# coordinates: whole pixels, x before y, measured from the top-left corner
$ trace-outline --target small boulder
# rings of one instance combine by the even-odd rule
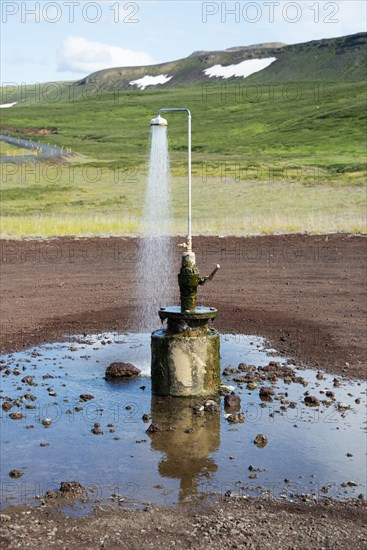
[[[12,408],[12,404],[10,402],[6,401],[4,401],[2,405],[2,409],[5,411],[7,411],[11,409]]]
[[[141,371],[136,367],[130,363],[116,362],[110,365],[106,370],[105,377],[107,379],[123,379],[135,377],[139,376]]]
[[[14,469],[9,472],[9,476],[12,478],[19,478],[23,476],[24,474],[24,472],[20,470]]]
[[[94,398],[94,396],[90,394],[82,394],[79,396],[81,400],[85,402],[90,400]]]
[[[267,437],[263,434],[259,433],[261,434],[257,434],[254,440],[254,443],[257,447],[262,448],[266,446],[268,442],[268,441]]]
[[[244,372],[248,370],[248,366],[247,364],[242,362],[238,366],[238,370],[242,372]]]
[[[227,367],[223,370],[222,374],[225,376],[229,376],[238,372],[236,368],[232,367]]]
[[[45,428],[49,427],[52,423],[52,419],[50,418],[46,418],[42,420],[42,424]]]
[[[59,490],[50,490],[45,493],[45,498],[50,499],[70,499],[77,498],[83,494],[84,490],[83,486],[79,482],[73,481],[68,481],[64,482],[61,482]]]
[[[84,488],[83,487],[79,482],[73,481],[68,481],[64,482],[63,480],[60,485],[59,491],[63,494],[71,494],[75,495],[76,494],[80,494],[84,492]]]
[[[227,408],[236,408],[240,407],[241,401],[240,397],[232,393],[225,395],[224,402],[224,407]]]
[[[276,365],[269,363],[268,365],[261,367],[260,366],[258,370],[264,372],[268,373],[277,371],[277,369]]]
[[[204,405],[204,410],[207,412],[216,412],[220,411],[220,405],[213,400],[208,400]]]
[[[311,406],[317,406],[320,404],[319,400],[316,396],[308,395],[304,397],[304,400],[305,404]]]
[[[9,417],[14,420],[19,420],[25,417],[24,416],[21,412],[13,412],[15,413],[11,413],[10,412]]]
[[[245,419],[245,415],[243,413],[240,413],[236,414],[229,414],[225,416],[226,420],[231,424],[234,424],[243,423]]]
[[[29,375],[24,377],[23,377],[21,381],[26,384],[31,385],[35,385],[34,381],[34,377]]]
[[[160,431],[162,431],[162,429],[160,425],[156,423],[151,423],[147,430],[146,429],[146,433],[151,434],[156,433]]]
[[[102,435],[104,433],[101,429],[100,427],[100,423],[95,423],[91,431],[94,435]]]
[[[259,395],[261,399],[268,399],[272,397],[275,393],[274,389],[271,387],[267,387],[265,386],[260,388]]]
[[[256,380],[252,379],[247,382],[247,389],[251,391],[256,389],[258,386],[258,382]]]

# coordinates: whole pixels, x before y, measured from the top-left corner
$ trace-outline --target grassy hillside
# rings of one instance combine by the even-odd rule
[[[271,86],[263,85],[242,88],[228,83],[221,85],[213,84],[209,86],[189,85],[172,89],[149,89],[132,93],[124,91],[117,94],[107,92],[89,99],[77,98],[73,101],[61,101],[47,105],[43,103],[25,104],[2,111],[2,123],[16,127],[30,127],[37,121],[38,126],[57,126],[58,134],[39,137],[57,145],[68,147],[86,157],[82,160],[114,168],[145,163],[149,138],[149,121],[161,106],[185,106],[191,109],[193,118],[193,162],[196,173],[207,163],[230,162],[236,164],[257,164],[291,163],[316,166],[325,171],[328,182],[334,174],[359,172],[364,169],[366,117],[365,112],[365,83],[300,83],[295,82]],[[179,114],[169,115],[169,131],[174,170],[184,169],[186,160],[186,117]]]
[[[3,124],[14,128],[57,127],[57,134],[39,137],[39,141],[70,148],[76,153],[69,165],[0,165],[2,175],[1,198],[3,233],[9,235],[110,233],[127,234],[139,232],[142,213],[149,146],[149,122],[160,107],[185,106],[192,111],[193,197],[194,231],[217,233],[267,233],[273,231],[365,231],[366,129],[366,82],[321,79],[274,81],[255,82],[265,71],[248,79],[216,80],[173,87],[162,86],[141,91],[121,88],[90,93],[81,83],[78,94],[71,93],[74,87],[57,97],[23,103],[1,112]],[[182,114],[168,114],[175,223],[174,232],[185,230],[186,192],[187,118]],[[350,39],[358,50],[362,35],[332,41],[340,47]],[[319,40],[320,54],[324,63],[330,52]],[[290,75],[297,61],[291,56],[287,64]],[[348,66],[356,75],[358,60],[354,57],[354,66]],[[192,57],[195,63],[202,53]]]

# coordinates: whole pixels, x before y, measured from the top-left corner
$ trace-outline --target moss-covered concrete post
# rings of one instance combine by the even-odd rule
[[[196,301],[198,286],[212,279],[220,266],[218,265],[208,277],[201,277],[195,263],[195,254],[190,250],[183,254],[181,268],[178,277],[180,292],[180,307],[170,306],[160,309],[159,316],[162,321],[167,320],[167,328],[153,332],[151,341],[152,359],[152,392],[158,395],[184,397],[202,395],[215,395],[218,391],[220,383],[220,347],[219,334],[212,328],[208,328],[208,322],[216,318],[218,311],[214,308],[196,306]]]

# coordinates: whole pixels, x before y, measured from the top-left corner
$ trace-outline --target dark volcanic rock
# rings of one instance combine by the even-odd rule
[[[82,485],[78,482],[74,481],[62,481],[60,485],[59,491],[64,494],[79,494],[83,493],[84,489]]]
[[[269,362],[269,364],[263,367],[259,368],[260,371],[265,372],[274,372],[278,370],[277,366],[274,364],[270,364]]]
[[[34,385],[34,377],[32,376],[27,376],[23,377],[21,381],[23,382],[21,383],[25,383],[29,385]]]
[[[224,399],[224,407],[227,408],[240,407],[241,401],[240,397],[236,395],[231,393],[232,394],[227,394]]]
[[[232,367],[227,367],[223,370],[222,374],[225,376],[229,376],[238,372],[238,370],[236,368]]]
[[[90,394],[82,394],[79,396],[82,401],[88,401],[94,398],[94,396]]]
[[[259,393],[260,398],[265,399],[271,398],[275,393],[274,389],[271,387],[267,387],[263,386],[265,387],[261,387]]]
[[[208,412],[212,412],[212,413],[221,411],[220,410],[220,405],[213,400],[208,400],[204,405],[204,411]]]
[[[240,363],[238,366],[238,371],[242,372],[246,372],[248,369],[248,365],[245,363]]]
[[[257,388],[258,386],[258,382],[254,379],[249,379],[247,383],[247,389],[251,390],[251,391]]]
[[[139,376],[141,371],[136,367],[130,363],[116,362],[110,365],[106,370],[105,377],[107,379],[124,379]]]
[[[148,428],[146,431],[146,433],[150,434],[160,432],[158,431],[162,431],[162,429],[160,425],[156,423],[152,423]]]
[[[232,378],[232,381],[241,384],[246,383],[248,379],[248,375],[244,375],[240,376],[236,376]]]
[[[229,414],[226,419],[230,424],[234,424],[243,423],[245,419],[245,415],[243,413],[239,413],[237,414]]]
[[[267,445],[268,441],[267,437],[263,434],[257,434],[254,440],[254,444],[261,448],[265,447]]]
[[[82,485],[78,482],[74,481],[62,481],[58,490],[50,490],[45,493],[45,498],[49,499],[62,498],[76,498],[84,493],[84,489]]]
[[[304,399],[305,404],[313,406],[317,406],[320,404],[319,400],[316,396],[308,395],[307,394]]]
[[[102,435],[104,432],[100,429],[100,425],[99,423],[95,423],[91,431],[94,435]]]
[[[9,476],[12,478],[19,478],[23,476],[24,474],[24,472],[20,470],[14,469],[9,472]]]
[[[10,412],[9,417],[14,420],[18,420],[24,418],[24,415],[20,412],[13,412],[15,413],[11,413]]]

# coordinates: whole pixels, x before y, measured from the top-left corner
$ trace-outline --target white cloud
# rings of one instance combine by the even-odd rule
[[[171,80],[172,76],[162,74],[157,76],[153,76],[145,75],[143,78],[129,82],[130,85],[135,85],[142,90],[143,90],[148,86],[156,85],[159,84],[163,84]]]
[[[148,54],[141,51],[125,49],[119,47],[88,40],[82,37],[68,36],[63,42],[61,48],[57,51],[58,71],[65,71],[90,73],[99,70],[114,67],[121,67],[147,65],[154,63],[153,58]]]
[[[251,75],[264,69],[273,63],[277,59],[274,57],[270,58],[256,59],[247,60],[243,61],[238,64],[230,65],[228,66],[216,65],[206,69],[203,71],[207,76],[212,77],[221,77],[225,79],[232,77],[241,77],[241,76],[245,78]]]

